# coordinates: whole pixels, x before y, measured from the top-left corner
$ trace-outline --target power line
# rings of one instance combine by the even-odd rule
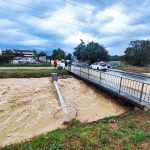
[[[119,12],[119,13],[124,15],[125,17],[126,15],[124,13],[119,10],[115,8],[111,7],[110,9],[115,10],[113,11]],[[96,0],[97,2],[107,7],[108,7],[108,5],[100,0]],[[134,19],[135,20],[136,20],[140,23],[141,22],[144,23],[146,21],[143,22],[143,20],[136,19],[133,17],[131,16],[127,16]]]
[[[18,14],[19,13],[24,13],[26,15],[30,15],[34,17],[38,17],[39,19],[39,16],[31,14],[26,14],[25,12],[13,10],[11,9],[7,10],[9,9],[5,8],[0,7],[0,9],[7,11],[10,11]],[[134,37],[134,35],[129,34],[125,34],[113,35],[116,33],[112,33],[111,37],[112,36],[123,36]],[[67,27],[67,29],[69,28],[72,30],[70,31],[75,31],[75,32],[77,31],[73,29],[76,29],[73,27],[72,29],[72,26],[69,26],[70,27],[64,25],[65,24],[62,24],[60,25],[66,28]],[[102,29],[107,29],[112,30],[112,28],[109,28],[105,27]],[[54,22],[58,23],[58,21],[52,20]],[[71,24],[65,22],[66,25],[68,24],[69,25]],[[40,16],[40,18],[41,18],[41,17]],[[78,27],[79,27],[79,26],[78,25]]]
[[[6,0],[0,0],[2,1],[10,3],[17,5],[18,5],[32,9],[39,11],[43,11],[40,9],[31,7],[31,6],[23,4],[10,1]]]
[[[92,12],[93,14],[93,12],[98,14],[99,15],[103,16],[108,18],[109,16],[106,15],[98,12],[99,11],[91,10],[83,6],[79,5],[78,4],[73,2],[69,0],[62,0],[69,4],[80,8],[85,10],[89,12]],[[129,24],[119,19],[115,19],[117,18],[113,19],[121,23],[128,25]],[[136,19],[139,23],[143,24],[146,22],[135,18],[134,19],[135,21]],[[117,10],[119,9],[111,8],[112,9],[126,16],[125,14],[120,11]],[[100,2],[100,0],[98,0],[98,2],[103,4],[103,5],[107,6],[107,4],[103,2]],[[128,16],[129,17],[133,18],[134,17]]]
[[[25,7],[38,11],[43,12],[43,10],[37,8],[31,7],[31,6],[20,3],[13,2],[8,0],[0,0],[2,1],[10,3],[24,7]],[[85,10],[90,12],[94,12],[99,13],[96,11],[92,11],[88,9],[85,7],[84,7],[72,2],[73,1],[63,0],[70,4],[76,6],[77,6]],[[60,16],[68,19],[75,20],[71,17],[60,15]],[[98,0],[99,2],[100,3],[106,6],[107,6],[107,4],[103,2],[101,2]],[[123,13],[114,8],[110,8],[116,11],[118,11],[118,12],[123,14]],[[113,19],[116,20],[118,20],[120,22],[128,25],[128,24],[117,19]],[[110,16],[103,15],[105,14],[99,14],[105,17],[109,17]],[[78,21],[81,21],[82,23],[86,23],[82,21],[78,19]],[[139,21],[140,20],[136,19],[137,20]]]
[[[1,0],[1,1],[5,1],[5,2],[11,3],[16,5],[22,6],[22,7],[27,7],[27,8],[33,9],[37,11],[40,11],[43,12],[43,10],[35,8],[27,5],[25,5],[21,3],[16,3],[16,2],[13,2],[8,0]],[[68,24],[73,26],[78,26],[79,27],[79,25],[78,24],[74,24],[74,23],[68,23],[68,22],[65,22],[65,24]],[[90,12],[92,11],[86,8],[81,6],[81,5],[80,8],[83,8],[87,10]],[[32,16],[40,17],[36,15],[29,14]],[[109,29],[109,30],[112,30],[112,28],[107,28],[106,26],[105,29]],[[4,9],[7,10],[6,8],[1,8],[1,9]],[[15,11],[15,10],[10,10],[10,9],[9,10],[11,11]],[[82,21],[82,23],[87,23]],[[76,4],[73,4],[74,5],[76,6]],[[57,22],[53,20],[54,22]],[[105,18],[106,16],[104,15]],[[16,11],[17,13],[18,11]],[[97,13],[96,11],[95,12]],[[74,19],[71,19],[74,20]],[[64,16],[66,18],[65,16]],[[71,3],[72,4],[72,3]],[[25,12],[24,13],[25,13]],[[81,24],[80,25],[81,25]]]
[[[29,15],[35,17],[42,19],[42,17],[39,17],[39,16],[28,13],[28,14],[26,12],[14,10],[6,8],[0,7],[0,9],[4,10],[5,11],[10,11],[18,14],[19,13],[23,14],[22,13],[25,15]],[[65,24],[73,26],[77,26],[77,25],[70,23],[65,22]],[[59,22],[53,19],[52,22],[54,22],[58,23]],[[63,26],[64,26],[64,25],[60,24]],[[65,27],[66,27],[67,26],[65,26]],[[67,27],[68,29],[68,26]],[[70,26],[69,27],[70,29]]]
[[[117,36],[124,36],[133,37],[131,38],[139,37],[139,35],[134,36],[136,35],[133,35],[129,34],[131,35],[127,34],[121,34],[117,35],[114,35],[114,37]],[[17,12],[22,13],[21,11],[9,10],[16,13],[19,13]],[[6,8],[1,8],[0,6],[0,10],[1,9],[8,11],[10,11]],[[70,26],[68,27],[67,25],[67,29],[69,28],[73,31],[76,31],[72,29],[74,28],[70,28]],[[33,15],[30,16],[38,17],[39,16]],[[65,25],[61,25],[65,27],[66,27]],[[99,38],[103,38],[101,37],[96,37]],[[31,38],[34,39],[36,38]],[[112,34],[111,36],[113,36]],[[56,21],[55,20],[55,22],[56,22]],[[107,27],[107,29],[108,29],[108,28]],[[106,36],[105,35],[105,37],[106,37]],[[109,37],[109,36],[108,35],[108,37]],[[46,39],[45,38],[45,40],[46,40]]]
[[[32,9],[38,11],[43,12],[43,10],[32,7],[31,6],[22,4],[23,3],[18,3],[6,0],[0,0],[2,1],[10,3],[24,7]],[[68,23],[64,22],[67,24],[75,26],[78,26],[78,24],[72,23],[66,22]],[[75,20],[73,18],[65,16],[59,15],[59,16],[73,20]],[[18,11],[10,9],[8,10],[16,12],[20,12],[22,11]],[[35,17],[39,17],[40,16],[30,14],[30,15]],[[7,10],[7,8],[2,8],[1,6],[1,9]],[[23,13],[25,13],[24,11]],[[83,21],[82,23],[84,23]],[[55,20],[55,22],[56,22],[56,21]]]
[[[27,15],[28,15],[26,12],[18,11],[6,8],[4,8],[0,7],[0,9],[2,9],[6,11],[11,11],[17,13],[23,13]],[[79,28],[79,25],[78,24],[74,24],[65,22],[65,24],[67,24],[73,26],[78,26]],[[42,18],[38,16],[36,16],[38,15],[28,14],[34,17],[35,17]],[[112,30],[112,28],[104,27],[104,29],[107,29]],[[54,20],[51,21],[59,23],[57,22],[59,21]],[[121,35],[124,36],[129,36],[127,34],[123,34],[125,35]],[[31,8],[37,10],[36,8],[33,7]],[[1,1],[5,1],[7,0],[3,0]],[[23,4],[19,4],[22,5],[23,7]],[[65,25],[60,24],[63,26]],[[26,7],[28,7],[27,4]],[[42,10],[38,9],[39,10],[41,11]],[[89,11],[91,11],[90,9]],[[73,29],[72,27],[71,29]],[[65,0],[65,1],[66,1],[67,0]],[[68,29],[68,26],[67,27]],[[70,26],[69,27],[70,29]],[[132,36],[132,35],[131,34],[131,36]]]
[[[24,7],[29,8],[33,10],[38,11],[43,13],[43,10],[42,9],[34,8],[36,7],[31,7],[31,6],[20,3],[13,2],[8,0],[0,0],[8,3],[10,3]],[[75,19],[74,18],[62,15],[58,15],[64,18],[71,19],[69,20],[74,20],[75,22]],[[78,19],[78,21],[82,22],[83,24],[84,22]]]
[[[133,7],[129,4],[123,0],[120,0],[122,3],[131,8],[137,11],[137,12],[142,14],[143,16],[143,12],[142,11],[138,9]]]
[[[99,11],[91,10],[83,6],[77,4],[71,1],[66,0],[62,0],[69,4],[80,8],[89,12],[96,13],[99,15],[103,16],[108,18],[109,16],[106,15],[98,12]],[[121,23],[128,25],[127,23],[122,21],[118,19],[113,19]]]

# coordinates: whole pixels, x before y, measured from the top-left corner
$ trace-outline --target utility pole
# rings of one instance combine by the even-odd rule
[[[52,57],[50,55],[50,67],[51,65],[51,61]]]
[[[47,42],[46,44],[46,64],[47,62]]]

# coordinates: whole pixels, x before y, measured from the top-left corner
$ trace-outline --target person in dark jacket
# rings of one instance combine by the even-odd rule
[[[68,63],[65,59],[65,69],[67,69]]]
[[[68,63],[68,69],[71,70],[72,61],[70,60]]]

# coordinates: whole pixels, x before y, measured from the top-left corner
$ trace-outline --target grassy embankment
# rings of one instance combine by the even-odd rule
[[[0,70],[0,78],[35,78],[46,77],[50,77],[51,73],[57,73],[63,75],[68,74],[68,72],[67,71],[62,69],[63,70],[55,69],[43,69],[39,70],[35,69],[37,70],[24,69],[18,70],[20,69],[16,70],[18,69],[10,70],[12,69],[5,70],[1,69],[3,70]]]
[[[54,131],[50,132],[45,135],[41,135],[33,138],[29,141],[24,142],[19,144],[13,145],[3,148],[3,150],[37,150],[35,149],[42,150],[59,150],[63,149],[70,150],[75,149],[73,150],[82,149],[91,149],[91,150],[95,149],[110,150],[114,149],[123,150],[147,150],[149,149],[150,141],[150,111],[145,112],[143,111],[136,111],[138,112],[134,112],[126,113],[117,117],[112,117],[104,119],[91,123],[79,123],[81,122],[75,120],[66,124],[66,128],[62,129],[58,129]]]
[[[150,66],[146,67],[142,67],[127,65],[122,65],[118,67],[114,67],[113,69],[117,69],[129,72],[140,73],[150,73]]]
[[[125,66],[125,68],[124,66],[122,70],[125,71],[139,73],[150,73],[150,67],[143,67],[129,66]]]
[[[17,63],[19,64],[5,64],[1,65],[0,63],[0,67],[52,67],[55,65],[51,64],[51,66],[49,63],[45,63],[33,64],[27,63],[21,64]]]

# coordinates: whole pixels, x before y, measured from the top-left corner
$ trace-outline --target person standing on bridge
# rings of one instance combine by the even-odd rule
[[[68,63],[68,69],[71,70],[72,61],[71,59]]]
[[[67,69],[68,63],[66,59],[65,62],[65,69]]]

